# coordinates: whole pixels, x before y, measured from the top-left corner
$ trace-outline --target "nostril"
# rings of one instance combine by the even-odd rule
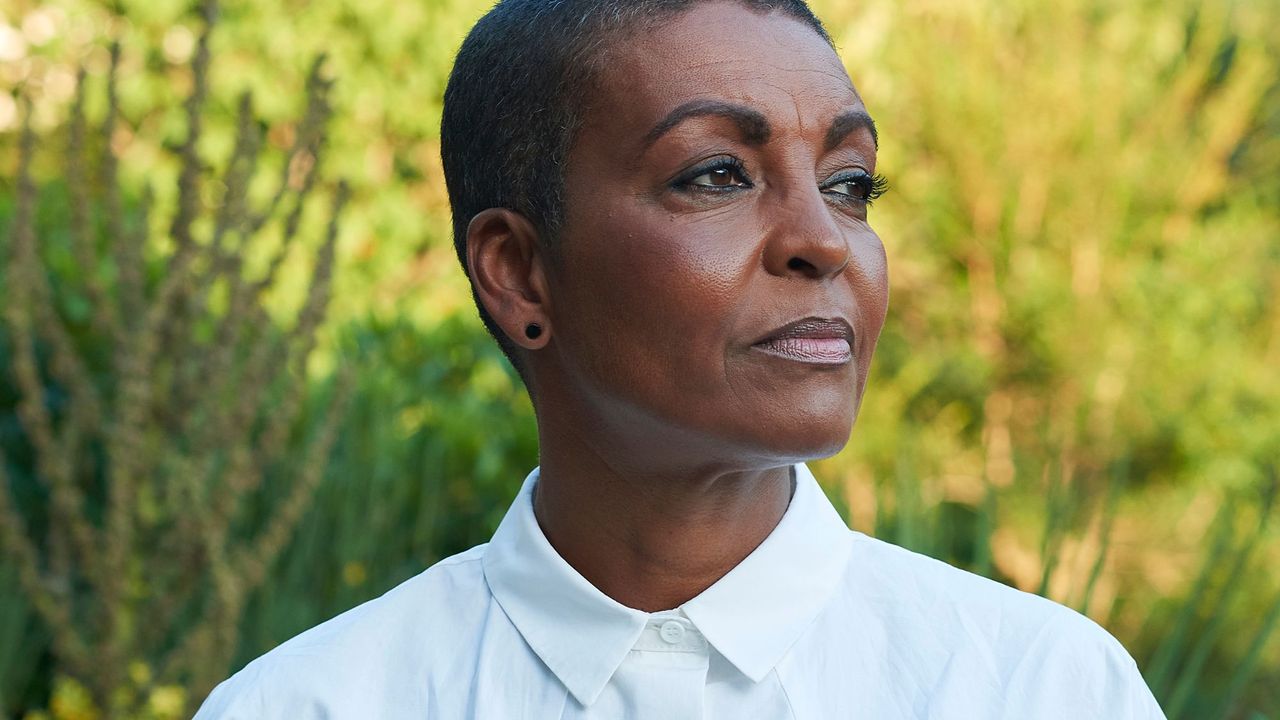
[[[813,267],[810,263],[798,257],[792,257],[787,264],[788,269],[793,270],[801,270],[808,269]]]

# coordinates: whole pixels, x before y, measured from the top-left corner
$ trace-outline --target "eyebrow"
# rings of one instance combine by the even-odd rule
[[[873,119],[865,111],[857,109],[848,109],[838,114],[832,122],[825,139],[825,150],[830,151],[840,144],[846,137],[857,130],[865,128],[870,132],[874,145],[878,151],[878,133]]]
[[[734,122],[748,144],[758,146],[766,143],[771,133],[770,125],[762,113],[747,106],[715,100],[693,100],[677,107],[654,126],[646,135],[642,144],[642,151],[647,149],[665,134],[686,120],[696,117],[709,116],[724,117]],[[848,109],[840,113],[834,118],[825,138],[825,150],[829,151],[837,146],[849,135],[857,130],[865,128],[870,132],[873,142],[878,150],[878,134],[874,121],[865,111],[858,109]]]
[[[682,104],[673,110],[647,133],[643,141],[642,150],[646,150],[663,135],[686,120],[694,117],[707,116],[718,116],[727,118],[735,123],[742,134],[745,142],[751,145],[762,145],[767,141],[770,134],[769,123],[760,112],[746,106],[714,100],[695,100]]]

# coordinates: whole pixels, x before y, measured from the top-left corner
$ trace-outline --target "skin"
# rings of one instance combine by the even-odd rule
[[[468,234],[468,262],[478,296],[499,325],[523,350],[539,426],[541,473],[534,495],[535,516],[554,549],[589,582],[623,605],[650,612],[673,608],[701,593],[750,554],[782,519],[793,491],[788,465],[835,454],[847,443],[887,308],[888,284],[884,247],[867,222],[867,207],[853,182],[830,185],[832,177],[875,173],[876,150],[872,129],[858,124],[830,148],[832,120],[866,111],[838,57],[818,35],[799,21],[726,2],[702,4],[649,32],[629,34],[611,48],[582,129],[570,153],[566,175],[566,213],[558,258],[546,254],[530,221],[507,209],[490,209],[473,218]],[[854,329],[851,361],[822,366],[769,355],[752,345],[786,323],[807,317],[844,318]],[[743,106],[762,116],[769,130],[715,113],[687,116],[656,137],[654,129],[674,110],[696,101]],[[744,171],[722,168],[688,178],[713,158],[738,158]],[[544,328],[535,341],[523,333],[530,321]]]

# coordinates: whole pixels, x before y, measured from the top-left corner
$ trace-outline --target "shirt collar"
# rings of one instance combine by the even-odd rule
[[[781,659],[826,604],[841,578],[852,548],[852,535],[805,465],[795,464],[796,488],[784,516],[768,537],[746,558],[722,578],[680,608],[715,649],[751,680],[760,681]],[[488,546],[482,563],[492,595],[536,654],[584,707],[593,703],[640,636],[650,615],[623,605],[599,591],[559,556],[541,531],[532,510],[532,491],[540,471],[536,467],[528,476]]]

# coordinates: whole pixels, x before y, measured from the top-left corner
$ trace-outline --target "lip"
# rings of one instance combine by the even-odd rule
[[[799,362],[826,365],[841,365],[851,361],[854,335],[851,325],[841,317],[825,318],[810,316],[786,324],[772,331],[752,345],[753,349],[775,356]]]

